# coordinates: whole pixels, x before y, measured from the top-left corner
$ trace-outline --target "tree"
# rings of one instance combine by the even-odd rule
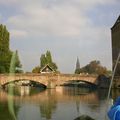
[[[81,72],[85,73],[94,74],[99,74],[97,75],[103,74],[107,74],[108,72],[107,73],[107,68],[102,66],[100,63],[100,61],[93,60],[95,61],[92,61],[87,65],[85,67],[81,68]]]
[[[12,53],[12,56],[10,60],[10,65],[9,72],[12,73],[22,73],[24,71],[21,70],[22,66],[19,59],[18,53],[17,49],[16,51]]]
[[[52,58],[51,53],[52,52],[48,51],[46,53],[46,59],[48,64],[51,63],[52,63]]]
[[[39,66],[35,66],[37,67],[33,68],[32,73],[40,73],[40,67]]]
[[[50,51],[47,51],[46,54],[42,54],[40,58],[40,68],[42,68],[46,65],[48,64],[53,70],[54,68],[54,71],[57,71],[58,67],[57,68],[56,62],[55,64],[52,60],[52,56]]]
[[[7,53],[9,52],[9,33],[7,29],[5,28],[7,27],[1,24],[0,27],[0,52],[1,54],[4,53],[2,54]]]
[[[10,66],[11,60],[13,53],[10,49],[9,46],[10,35],[6,27],[7,26],[5,26],[1,24],[0,27],[0,73],[9,73]],[[16,50],[16,59],[15,57],[16,64],[15,62],[16,68],[20,68],[23,66],[20,64],[19,56],[18,58],[18,53]],[[16,72],[18,72],[18,69],[16,69],[15,73]]]
[[[47,62],[45,54],[42,54],[40,58],[40,66],[41,68],[45,66],[47,63]]]
[[[0,73],[4,73],[9,72],[10,62],[11,57],[12,53],[9,48],[9,33],[7,29],[5,28],[7,27],[1,24],[0,27]]]
[[[53,62],[49,64],[51,68],[53,68],[56,72],[58,68],[56,64],[56,63]]]
[[[22,66],[22,65],[19,58],[17,49],[15,52],[15,64],[16,70],[15,68],[15,73],[22,73],[24,71],[21,70]]]

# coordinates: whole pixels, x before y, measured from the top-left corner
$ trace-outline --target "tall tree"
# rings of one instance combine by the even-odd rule
[[[40,66],[41,68],[45,66],[47,63],[47,62],[45,54],[42,54],[40,58]]]
[[[9,33],[7,29],[5,28],[7,27],[1,24],[0,27],[0,52],[4,54],[4,53],[8,53],[9,51]]]
[[[52,58],[51,53],[52,52],[48,51],[46,53],[46,59],[48,64],[51,63],[52,63]]]
[[[9,44],[10,36],[8,31],[6,27],[7,26],[5,26],[1,24],[0,25],[0,73],[8,73],[9,72],[11,60],[13,52],[9,49]],[[19,68],[21,67],[20,61],[18,56],[18,52],[16,50],[16,67],[20,67]]]
[[[56,62],[55,64],[52,60],[52,56],[50,51],[47,51],[46,54],[42,54],[40,58],[40,68],[42,68],[46,65],[48,64],[50,67],[56,71],[57,71],[58,67],[57,68]]]
[[[10,62],[11,54],[12,53],[9,49],[9,33],[7,29],[5,28],[7,27],[1,24],[0,27],[0,73],[10,72],[9,71]]]
[[[19,58],[18,51],[16,49],[15,54],[15,67],[16,67],[15,71],[16,73],[20,73],[24,71],[21,70],[22,66],[22,65]]]
[[[51,68],[52,67],[56,72],[58,68],[56,64],[56,63],[53,62],[49,64]]]

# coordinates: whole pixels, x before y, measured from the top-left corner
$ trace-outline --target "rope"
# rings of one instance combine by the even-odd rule
[[[110,94],[113,82],[115,74],[115,73],[117,66],[118,62],[119,63],[120,56],[120,52],[119,52],[115,65],[114,70],[113,68],[112,76],[109,88],[108,93],[107,99],[106,103],[107,101],[107,107],[106,112],[107,114],[109,102]],[[109,120],[107,118],[107,115],[105,115],[105,120]]]
[[[111,80],[108,93],[107,100],[109,99],[112,86],[113,81],[114,79],[115,73],[117,66],[118,62],[119,64],[120,55],[120,51],[119,54],[117,58],[115,66],[113,71]]]

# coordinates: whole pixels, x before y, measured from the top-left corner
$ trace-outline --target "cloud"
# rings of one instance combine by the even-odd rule
[[[18,0],[0,0],[0,5],[5,5],[9,6],[14,4],[17,3]]]
[[[91,21],[86,14],[86,10],[88,10],[94,6],[98,4],[108,4],[108,0],[90,0],[92,1],[84,0],[69,0],[71,1],[65,0],[57,0],[59,1],[53,0],[49,1],[49,0],[44,1],[44,0],[39,1],[39,0],[34,1],[32,0],[27,0],[25,1],[21,0],[20,5],[22,6],[18,9],[20,9],[21,13],[17,15],[9,17],[7,21],[8,26],[11,26],[13,30],[14,29],[22,29],[27,31],[31,36],[31,34],[35,36],[49,36],[68,37],[75,37],[75,38],[83,34],[83,31],[89,31],[87,30],[91,29]],[[113,0],[109,0],[109,4],[115,1]],[[101,29],[100,25],[99,28]],[[14,1],[16,0],[12,0]]]
[[[22,38],[27,37],[27,32],[22,30],[10,30],[11,37],[14,38]]]
[[[108,26],[107,27],[105,23],[108,21],[102,20],[103,16],[96,11],[96,16],[92,17],[88,15],[90,10],[95,11],[97,6],[106,6],[106,10],[109,5],[117,4],[116,3],[120,1],[114,0],[89,0],[91,1],[85,0],[30,0],[12,0],[13,6],[15,6],[15,10],[17,7],[17,14],[13,14],[8,16],[5,22],[9,28],[11,34],[13,39],[18,40],[20,37],[22,40],[22,44],[21,42],[17,43],[16,41],[14,42],[13,47],[16,45],[21,51],[21,47],[20,44],[25,46],[24,47],[24,51],[28,49],[28,51],[32,52],[38,52],[43,51],[48,49],[52,49],[52,52],[60,55],[56,55],[56,58],[62,68],[67,71],[71,70],[70,66],[72,65],[74,60],[77,55],[81,56],[83,63],[90,62],[91,59],[101,59],[104,63],[105,64],[109,66],[107,60],[111,59],[110,48],[110,32]],[[98,24],[96,17],[97,15],[101,21],[106,21],[102,25]],[[104,11],[100,10],[104,16],[105,20],[108,15],[108,11]],[[63,63],[67,63],[67,67],[63,65],[65,64]],[[57,50],[57,53],[54,52]],[[24,58],[23,59],[28,59],[26,58],[22,57]],[[100,8],[98,7],[98,9],[102,9]],[[26,43],[27,41],[27,45],[26,47]],[[31,57],[31,53],[30,56],[28,57]],[[70,57],[67,56],[69,55]],[[72,54],[72,59],[71,57]],[[26,61],[27,64],[27,60]]]
[[[33,34],[43,35],[59,36],[78,36],[80,33],[80,29],[82,29],[85,25],[89,24],[86,22],[88,22],[85,16],[84,16],[75,8],[63,6],[62,8],[57,8],[55,7],[50,9],[48,8],[38,8],[34,7],[30,8],[29,7],[24,10],[24,14],[15,16],[9,18],[7,23],[16,29],[23,29],[28,31]]]

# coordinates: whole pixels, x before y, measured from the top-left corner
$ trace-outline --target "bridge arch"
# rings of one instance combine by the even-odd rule
[[[65,85],[69,84],[67,85],[71,84],[82,85],[86,85],[87,86],[88,84],[88,87],[94,87],[98,86],[94,83],[88,82],[90,81],[78,80],[66,80],[68,81],[64,81],[66,82],[62,84]]]
[[[20,85],[24,85],[22,86],[26,85],[31,86],[35,87],[33,86],[38,87],[48,88],[47,87],[47,85],[41,82],[39,82],[33,79],[34,80],[24,79],[15,79],[17,80],[12,80],[8,81],[2,85],[4,87],[9,84],[11,83],[15,83],[18,82],[16,83],[21,82]]]

